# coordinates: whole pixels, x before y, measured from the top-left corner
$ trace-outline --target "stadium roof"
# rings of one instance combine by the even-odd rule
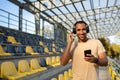
[[[83,20],[89,25],[90,29],[90,34],[88,34],[92,37],[97,38],[103,37],[107,37],[111,35],[115,35],[119,30],[120,32],[120,0],[8,0],[11,2],[34,14],[36,13],[40,13],[40,17],[41,16],[50,21],[54,23],[59,23],[63,25],[64,27],[68,29],[68,31],[72,29],[73,27],[73,25],[76,21]]]

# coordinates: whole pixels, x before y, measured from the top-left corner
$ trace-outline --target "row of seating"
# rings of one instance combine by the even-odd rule
[[[6,42],[7,42],[8,38],[9,35],[9,39],[10,37],[13,42],[14,40],[13,44],[17,44],[28,45],[35,46],[39,46],[39,41],[42,41],[46,44],[44,45],[48,45],[46,46],[50,48],[51,47],[53,42],[55,42],[51,39],[47,39],[43,37],[37,35],[25,33],[23,32],[10,29],[9,29],[2,27],[0,29],[0,42],[3,42],[1,43]],[[60,47],[56,42],[56,44],[60,49]]]
[[[112,80],[120,80],[120,66],[119,66],[116,64],[109,58],[109,62],[108,71],[110,74],[112,78]]]
[[[39,52],[37,53],[38,54],[38,53],[41,53],[42,54],[42,53],[53,54],[56,53],[56,54],[60,54],[61,52],[63,52],[63,49],[62,48],[59,50],[57,48],[54,43],[52,44],[52,50],[50,52],[49,47],[46,46],[42,41],[39,41],[39,47],[36,48],[34,48],[36,50],[36,52]],[[8,41],[9,43],[12,43],[12,44],[22,44],[16,41],[15,38],[13,36],[8,36],[8,40],[7,41],[3,39],[6,42]],[[9,49],[10,52],[15,53],[14,47],[11,46],[12,47],[11,50]],[[36,54],[34,53],[34,50],[32,50],[32,48],[30,49],[30,46],[28,48],[33,52],[31,52],[30,51],[28,53],[30,53],[30,54]],[[21,45],[17,45],[17,46],[21,46]],[[2,36],[3,34],[1,33]],[[38,49],[40,47],[40,49]],[[22,53],[24,53],[23,51]],[[45,49],[43,50],[43,49]],[[11,50],[13,50],[11,51]],[[58,50],[56,51],[56,50]],[[1,36],[0,36],[1,37]],[[8,44],[7,44],[8,45]],[[10,45],[9,46],[10,46]],[[10,48],[10,47],[9,47]],[[13,52],[12,51],[13,51]]]
[[[64,71],[62,75],[62,73],[58,74],[57,78],[54,77],[50,79],[53,80],[72,80],[73,79],[72,76],[72,69],[68,69],[68,71]]]
[[[56,56],[51,56],[53,57],[46,57],[46,64],[50,66],[56,67],[56,66],[60,65],[60,57],[58,56],[54,57]]]
[[[0,77],[2,78],[6,78],[11,80],[15,80],[26,76],[29,75],[36,74],[34,73],[40,72],[46,70],[50,68],[51,65],[52,67],[52,68],[60,65],[60,56],[53,56],[51,57],[41,58],[40,61],[37,59],[31,59],[30,62],[30,66],[27,60],[19,60],[18,63],[18,67],[17,65],[18,69],[16,67],[14,63],[10,61],[8,61],[2,62],[0,67],[0,69],[1,67],[0,72],[1,70],[0,75],[1,73]]]
[[[37,59],[31,59],[30,63],[30,67],[29,64],[27,61],[28,60],[19,60],[18,65],[18,71],[16,68],[13,62],[7,61],[2,63],[1,66],[1,76],[0,77],[2,78],[6,78],[10,80],[16,80],[20,78],[25,77],[26,75],[30,75],[38,72],[40,72],[48,69],[45,67],[41,67]]]
[[[63,50],[61,48],[61,52],[57,52],[53,46],[52,52],[50,52],[48,48],[43,46],[31,46],[27,45],[29,46],[19,45],[13,45],[7,44],[9,45],[0,45],[0,56],[9,56],[13,55],[18,56],[31,55],[41,55],[54,54],[58,54],[62,53]]]

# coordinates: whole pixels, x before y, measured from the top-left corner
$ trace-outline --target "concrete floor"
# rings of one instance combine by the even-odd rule
[[[110,75],[109,72],[108,72],[106,67],[100,67],[99,70],[99,80],[112,80]]]

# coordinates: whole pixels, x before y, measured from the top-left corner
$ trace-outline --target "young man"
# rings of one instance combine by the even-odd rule
[[[72,64],[73,76],[73,80],[99,80],[99,71],[98,73],[99,69],[98,70],[99,66],[107,66],[108,62],[106,55],[105,50],[102,44],[99,40],[95,39],[91,39],[87,38],[87,33],[89,32],[89,28],[85,22],[83,21],[79,21],[74,24],[77,37],[78,37],[78,41],[74,41],[73,33],[70,33],[68,37],[68,42],[65,50],[64,51],[64,52],[61,57],[61,63],[62,65],[66,65],[68,63],[69,59],[72,59]],[[90,54],[86,54],[86,55],[85,57],[86,50],[90,50],[90,51],[86,52]]]

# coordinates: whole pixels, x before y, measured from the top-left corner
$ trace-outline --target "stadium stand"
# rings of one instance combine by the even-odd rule
[[[26,80],[26,78],[30,80],[34,79],[35,80],[39,80],[39,75],[41,79],[44,78],[42,79],[50,80],[50,79],[63,71],[64,71],[60,64],[60,62],[61,48],[60,48],[54,44],[54,47],[53,45],[54,41],[46,39],[42,40],[40,36],[35,35],[27,33],[22,32],[15,30],[2,27],[0,29],[2,32],[0,34],[0,51],[1,49],[0,56],[1,56],[0,59],[0,64],[4,63],[3,61],[5,60],[10,62],[10,63],[14,64],[14,68],[16,68],[17,74],[15,77],[14,75],[14,79],[17,79]],[[48,75],[45,73],[50,73],[55,70],[59,72],[57,72],[57,73],[47,77],[42,77],[42,75]],[[12,78],[3,76],[0,78],[5,79],[10,79]],[[25,74],[20,76],[17,75],[20,74]],[[58,69],[60,68],[62,69],[58,71],[57,69]],[[10,40],[7,40],[9,36]],[[6,69],[6,72],[10,70]],[[68,68],[72,66],[68,66]],[[54,50],[52,49],[53,47],[54,49]],[[33,56],[36,55],[38,56]],[[28,76],[31,75],[33,76]],[[2,66],[1,64],[0,66]],[[66,71],[66,68],[65,69]],[[12,72],[11,73],[12,75]]]

